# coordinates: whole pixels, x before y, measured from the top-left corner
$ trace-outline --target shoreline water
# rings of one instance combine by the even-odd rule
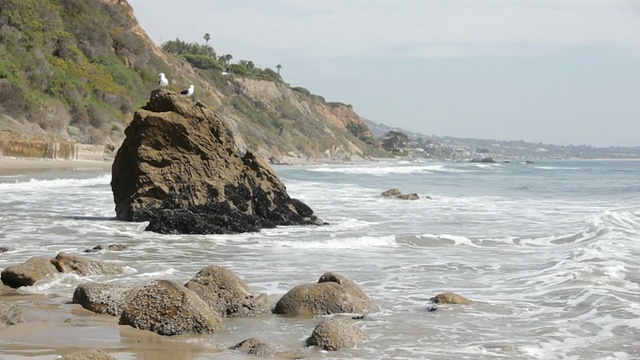
[[[639,314],[633,306],[634,299],[638,220],[637,164],[586,163],[484,166],[461,163],[395,163],[375,164],[373,159],[352,166],[348,161],[307,171],[306,166],[277,166],[278,175],[295,195],[312,205],[315,211],[332,225],[315,228],[280,228],[249,235],[219,236],[157,236],[133,224],[113,221],[107,171],[84,171],[83,167],[105,169],[111,162],[64,161],[15,159],[5,168],[31,168],[42,173],[27,172],[15,185],[12,177],[4,177],[1,243],[12,249],[0,255],[4,266],[20,263],[33,256],[53,257],[62,250],[97,260],[125,264],[135,271],[114,278],[57,276],[31,288],[15,290],[0,287],[0,300],[20,306],[27,322],[0,329],[0,359],[50,359],[86,348],[100,348],[119,360],[161,359],[253,358],[227,348],[250,336],[277,346],[277,358],[348,358],[371,359],[398,358],[493,358],[636,357],[637,350],[628,346],[638,334],[629,326]],[[354,348],[330,354],[303,347],[304,337],[310,335],[319,318],[289,318],[271,315],[258,319],[225,319],[223,332],[213,335],[187,335],[164,337],[118,324],[118,318],[89,312],[77,304],[70,304],[74,287],[81,282],[123,282],[144,285],[149,279],[164,278],[182,283],[192,277],[199,269],[212,264],[230,267],[257,292],[268,294],[272,306],[284,292],[300,284],[314,281],[325,271],[338,271],[356,282],[380,308],[358,323],[371,339]],[[475,301],[468,307],[444,306],[433,314],[424,307],[429,296],[451,290]],[[392,186],[434,197],[408,202],[382,198],[379,192]],[[115,243],[131,245],[126,251],[105,251],[83,254],[83,249]]]

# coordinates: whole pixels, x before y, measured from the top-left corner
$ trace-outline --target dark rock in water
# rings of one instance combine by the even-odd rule
[[[447,292],[438,294],[430,299],[433,303],[438,304],[460,304],[467,305],[472,303],[472,301],[458,294],[450,292]]]
[[[98,245],[90,249],[88,249],[84,250],[85,253],[89,253],[96,252],[103,250],[117,251],[121,251],[127,249],[127,245],[121,244],[111,244],[107,246]]]
[[[495,163],[495,161],[493,158],[489,157],[484,157],[486,158],[480,158],[482,159],[475,158],[470,161],[473,163]]]
[[[402,194],[396,197],[399,199],[406,200],[418,200],[419,198],[420,197],[416,194],[418,193],[410,193],[408,194]]]
[[[386,197],[391,197],[400,199],[405,200],[418,200],[419,198],[420,197],[416,194],[418,193],[403,194],[400,190],[396,188],[392,188],[385,191],[381,194],[381,196]]]
[[[194,104],[167,90],[154,90],[147,104],[135,114],[134,118],[125,131],[126,138],[118,151],[113,163],[111,185],[116,206],[116,219],[128,221],[150,221],[147,230],[163,233],[179,233],[208,234],[250,232],[279,225],[321,225],[322,221],[317,218],[309,207],[300,201],[289,197],[285,186],[265,161],[250,151],[240,155],[230,134],[219,117],[200,103]]]
[[[395,188],[392,188],[385,191],[381,194],[381,196],[386,197],[396,197],[402,194],[402,193],[399,189]]]

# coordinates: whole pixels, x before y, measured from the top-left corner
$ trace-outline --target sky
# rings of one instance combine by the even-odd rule
[[[559,145],[640,146],[640,0],[180,0],[128,0],[139,23],[157,45],[178,38],[183,41],[204,43],[204,34],[209,32],[216,54],[232,54],[232,62],[251,59],[257,67],[274,69],[280,63],[283,80],[293,86],[301,86],[329,101],[351,104],[358,115],[375,122],[427,135],[504,140],[523,140],[527,142]]]

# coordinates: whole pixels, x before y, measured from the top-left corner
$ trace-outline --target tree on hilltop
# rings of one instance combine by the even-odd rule
[[[408,135],[398,131],[390,130],[381,140],[381,145],[385,150],[390,151],[401,149],[409,142]]]
[[[208,41],[212,38],[211,37],[209,33],[205,33],[204,35],[204,39],[206,43],[206,45],[208,45]]]

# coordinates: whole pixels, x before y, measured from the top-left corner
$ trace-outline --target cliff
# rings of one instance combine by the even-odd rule
[[[157,47],[137,22],[133,8],[124,0],[6,0],[0,8],[0,75],[0,139],[39,141],[68,141],[80,143],[106,145],[109,151],[116,149],[124,139],[124,129],[132,118],[135,110],[142,106],[157,83],[157,73],[164,72],[170,81],[169,89],[174,91],[193,83],[196,88],[195,98],[216,113],[234,135],[234,142],[239,149],[249,149],[273,161],[286,161],[291,158],[310,159],[346,159],[356,156],[380,155],[364,122],[348,105],[328,102],[303,88],[292,88],[272,70],[257,71],[244,60],[237,64],[225,63],[225,67],[239,70],[230,75],[218,65],[224,61],[211,50],[210,58],[214,66],[209,66],[200,55],[174,53]]]

